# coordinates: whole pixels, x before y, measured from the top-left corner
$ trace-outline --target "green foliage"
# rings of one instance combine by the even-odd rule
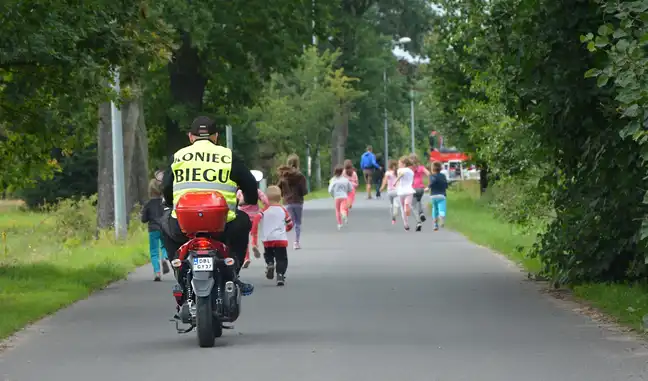
[[[306,50],[297,68],[287,75],[276,74],[272,76],[257,105],[248,111],[248,116],[254,121],[260,151],[267,157],[275,157],[274,167],[282,162],[287,154],[295,152],[302,153],[306,144],[310,144],[312,151],[316,152],[325,149],[330,141],[334,119],[353,102],[364,94],[352,86],[357,79],[346,76],[343,69],[333,67],[341,53],[325,51],[321,55],[312,47]]]
[[[619,133],[621,137],[634,140],[640,146],[641,160],[645,163],[648,158],[648,134],[646,127],[648,104],[648,56],[645,51],[648,44],[648,2],[644,1],[621,2],[599,1],[608,22],[598,27],[596,35],[591,32],[580,36],[581,42],[586,43],[588,50],[594,53],[602,50],[607,56],[607,60],[585,72],[585,78],[596,78],[596,82],[599,87],[613,87],[617,104],[617,110],[625,124]],[[645,215],[641,233],[642,240],[648,238],[648,216]],[[648,202],[648,192],[644,197],[644,202]]]
[[[437,15],[439,25],[428,37],[428,53],[431,57],[429,75],[434,89],[425,100],[440,130],[489,169],[496,180],[490,196],[493,204],[511,221],[526,223],[544,220],[547,224],[533,251],[542,261],[544,270],[557,284],[587,281],[632,279],[646,276],[645,247],[639,240],[640,222],[646,211],[641,201],[647,187],[639,145],[618,135],[625,125],[615,110],[615,91],[608,86],[601,87],[583,76],[601,76],[604,71],[611,78],[610,69],[590,70],[609,61],[606,55],[598,51],[615,38],[615,50],[622,35],[609,26],[600,28],[598,39],[587,33],[598,28],[606,9],[590,2],[559,2],[547,0],[504,0],[492,1],[447,0],[439,2],[445,13]],[[580,47],[583,42],[589,44],[595,55]],[[631,116],[636,111],[628,106],[623,112]],[[631,48],[622,43],[619,49],[627,53]],[[643,66],[634,57],[629,60],[637,67]],[[599,85],[605,85],[608,79],[599,79]]]
[[[50,208],[49,212],[56,221],[54,230],[57,240],[61,241],[67,246],[76,246],[84,242],[89,241],[97,234],[97,222],[96,211],[97,195],[95,194],[89,197],[82,197],[78,200],[68,199],[61,200],[58,204]]]
[[[63,154],[57,163],[60,168],[49,178],[35,180],[34,184],[24,188],[15,195],[24,201],[31,208],[59,202],[57,200],[71,198],[76,199],[82,196],[88,196],[97,193],[97,183],[96,179],[98,174],[97,167],[98,169],[96,145],[68,154]]]

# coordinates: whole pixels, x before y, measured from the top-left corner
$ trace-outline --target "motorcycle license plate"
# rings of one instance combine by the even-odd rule
[[[213,258],[211,257],[194,257],[193,260],[193,271],[213,271]]]

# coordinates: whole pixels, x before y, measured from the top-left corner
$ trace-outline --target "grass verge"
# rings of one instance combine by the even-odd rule
[[[446,224],[450,229],[460,232],[473,242],[490,248],[506,256],[531,273],[538,273],[542,267],[538,259],[526,257],[528,252],[535,240],[537,234],[525,232],[508,223],[497,218],[492,208],[479,200],[479,190],[478,185],[472,182],[454,185],[448,195],[448,216]],[[571,289],[573,295],[577,299],[603,312],[620,324],[638,331],[643,331],[642,324],[642,319],[648,312],[648,284],[598,284],[577,285]]]
[[[27,325],[80,299],[116,280],[123,278],[136,267],[148,262],[146,232],[140,224],[130,230],[128,240],[116,243],[108,231],[96,240],[83,240],[77,235],[66,235],[64,229],[72,222],[67,219],[76,218],[75,224],[81,221],[86,222],[87,229],[93,229],[95,216],[88,213],[93,207],[83,206],[73,211],[68,210],[49,213],[22,212],[17,205],[0,204],[0,270],[0,341]]]
[[[311,200],[325,198],[330,197],[329,193],[327,188],[320,188],[322,189],[317,189],[310,192],[304,197],[306,201]]]

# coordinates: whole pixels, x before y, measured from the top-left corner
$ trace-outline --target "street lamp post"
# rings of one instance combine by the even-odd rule
[[[386,165],[389,159],[388,130],[388,125],[387,102],[388,98],[387,97],[387,78],[386,67],[383,72],[384,88],[384,93],[385,97],[384,104],[384,161]],[[411,38],[407,37],[403,37],[396,41],[392,41],[392,47],[395,45],[400,45],[405,44],[411,42]]]
[[[414,117],[415,119],[414,110],[414,89],[412,88],[410,92],[410,110],[411,138],[411,152],[415,154],[415,122]]]

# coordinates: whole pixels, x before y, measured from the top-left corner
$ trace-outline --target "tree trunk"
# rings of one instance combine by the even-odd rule
[[[315,160],[314,164],[315,170],[314,168],[315,174],[315,189],[321,189],[322,185],[322,180],[321,165],[319,148],[318,147],[315,151]]]
[[[149,178],[148,167],[148,145],[141,93],[137,86],[133,85],[134,98],[123,105],[122,120],[124,139],[124,158],[126,189],[126,209],[129,214],[132,212],[136,204],[143,205],[148,199],[148,182]]]
[[[484,164],[480,166],[480,194],[483,195],[486,191],[488,187],[488,175],[489,169],[487,163],[482,163]]]
[[[136,204],[144,204],[148,199],[148,144],[143,109],[143,103],[138,89],[134,87],[135,97],[122,105],[122,125],[124,150],[124,169],[126,205],[126,211],[129,217]],[[98,198],[97,217],[98,229],[113,228],[114,220],[113,153],[112,148],[112,124],[110,103],[104,103],[99,106],[98,160],[99,164],[98,177]]]
[[[348,128],[350,115],[348,107],[342,106],[340,111],[336,117],[335,126],[332,133],[331,170],[332,170],[338,165],[342,165],[345,159],[345,152],[348,135]]]
[[[113,176],[112,139],[111,114],[111,107],[109,102],[99,104],[98,143],[98,194],[97,217],[97,228],[102,229],[111,228],[114,224],[114,199]]]
[[[185,132],[191,122],[202,109],[204,92],[207,82],[207,78],[201,74],[200,69],[201,63],[198,50],[191,45],[191,41],[187,33],[185,34],[181,47],[175,52],[173,61],[169,63],[168,68],[170,79],[170,87],[173,106],[182,106],[186,111],[185,120],[178,120],[167,117],[166,129],[167,149],[167,154],[170,155],[189,144]]]

